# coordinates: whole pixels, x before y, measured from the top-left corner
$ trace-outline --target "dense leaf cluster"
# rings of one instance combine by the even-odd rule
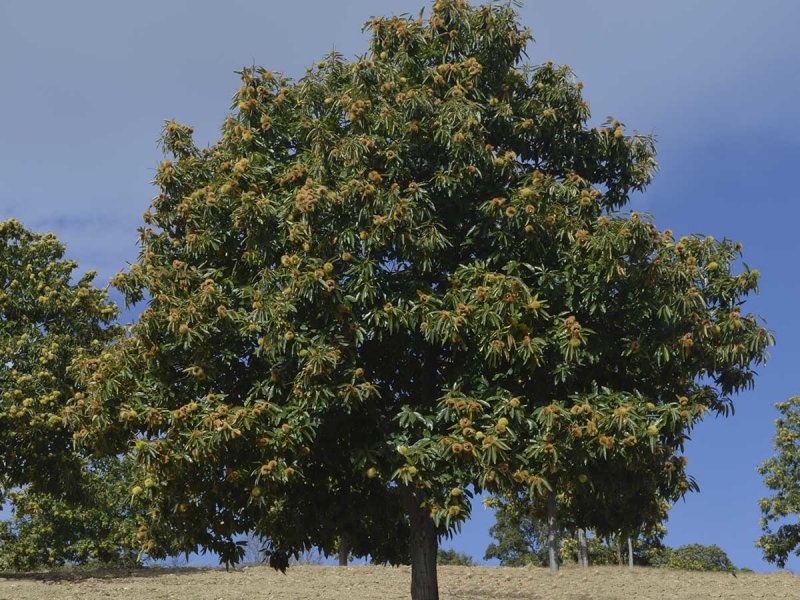
[[[61,410],[70,403],[83,407],[85,393],[76,380],[75,361],[95,360],[103,351],[105,343],[119,334],[119,329],[110,325],[118,316],[118,308],[108,301],[107,293],[91,285],[96,273],[90,272],[75,280],[76,262],[64,259],[64,248],[52,234],[34,234],[13,219],[0,223],[0,501],[5,492],[17,486],[33,484],[36,490],[65,493],[78,482],[81,469],[80,459],[73,451],[72,435],[65,426]]]
[[[760,505],[763,515],[761,522],[763,534],[756,543],[762,550],[767,561],[776,563],[783,569],[790,554],[800,555],[800,525],[797,520],[800,513],[800,397],[796,396],[776,405],[782,415],[776,421],[776,434],[774,439],[775,455],[760,466],[759,471],[764,477],[764,483],[772,494],[760,500]]]
[[[26,571],[63,566],[95,565],[106,567],[135,567],[140,565],[138,537],[143,537],[143,515],[132,512],[129,505],[130,469],[125,463],[114,459],[94,461],[85,467],[78,492],[66,499],[24,488],[10,493],[9,498],[14,505],[10,520],[0,523],[0,571]]]

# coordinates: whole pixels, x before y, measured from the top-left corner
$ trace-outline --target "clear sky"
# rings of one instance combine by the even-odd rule
[[[771,454],[775,402],[800,393],[800,209],[797,174],[800,157],[800,121],[796,113],[800,91],[800,3],[795,0],[673,0],[664,3],[635,0],[527,0],[520,14],[538,41],[528,50],[531,63],[568,63],[582,81],[596,122],[610,115],[657,138],[661,171],[646,194],[635,199],[635,208],[655,215],[657,224],[679,234],[701,232],[743,242],[746,262],[762,272],[762,293],[749,307],[764,316],[778,338],[769,364],[763,368],[755,391],[738,397],[735,417],[704,422],[687,449],[691,470],[702,490],[674,508],[668,524],[670,545],[694,542],[720,544],[738,566],[769,570],[753,544],[759,533],[757,500],[765,491],[755,467]],[[0,220],[13,216],[35,230],[56,232],[84,269],[97,268],[103,283],[135,256],[135,228],[155,191],[150,183],[160,156],[155,143],[164,120],[170,118],[194,126],[199,144],[214,141],[239,81],[234,71],[252,63],[295,76],[332,48],[349,56],[365,51],[366,39],[359,26],[371,16],[419,11],[426,0],[318,0],[274,1],[140,0],[136,2],[7,0],[0,5]],[[482,559],[493,517],[478,504],[473,521],[448,545]],[[788,567],[800,570],[800,560],[794,559]]]

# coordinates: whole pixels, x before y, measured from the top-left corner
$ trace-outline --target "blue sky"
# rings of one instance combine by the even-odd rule
[[[762,272],[762,293],[749,307],[764,316],[778,338],[769,364],[763,368],[755,391],[738,397],[735,417],[704,422],[687,449],[691,469],[702,489],[672,509],[668,543],[718,543],[739,566],[768,570],[753,542],[759,536],[757,499],[765,493],[756,466],[771,454],[775,402],[800,392],[800,268],[800,207],[795,173],[800,159],[800,124],[796,109],[800,88],[800,43],[796,34],[800,5],[796,0],[642,2],[638,0],[528,0],[520,12],[537,41],[529,50],[530,61],[568,63],[585,84],[585,93],[597,122],[611,114],[631,128],[657,136],[661,171],[647,193],[635,200],[635,209],[653,213],[658,225],[683,233],[702,232],[743,242],[746,261]],[[174,0],[141,0],[134,2],[28,0],[0,3],[0,219],[14,216],[35,230],[55,231],[84,269],[97,268],[103,283],[135,255],[135,228],[155,191],[149,183],[161,156],[154,145],[164,119],[172,118],[195,127],[198,143],[213,142],[239,80],[233,71],[252,63],[296,76],[332,47],[350,57],[367,47],[359,26],[372,15],[418,12],[424,0],[300,0],[293,2]],[[482,559],[493,518],[478,504],[474,518],[449,545]],[[788,567],[800,570],[797,558]]]

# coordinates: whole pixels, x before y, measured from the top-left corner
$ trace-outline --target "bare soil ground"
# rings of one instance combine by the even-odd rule
[[[296,566],[283,575],[265,567],[251,567],[229,572],[213,569],[146,570],[139,572],[97,572],[48,575],[0,576],[0,600],[98,600],[107,598],[125,600],[237,600],[241,599],[322,600],[399,600],[408,598],[410,571],[407,567],[396,568],[365,566],[344,567]],[[565,567],[557,577],[540,568],[460,567],[440,567],[441,600],[545,600],[609,600],[614,599],[657,600],[679,600],[717,598],[749,600],[753,599],[800,600],[800,578],[786,572],[769,574],[740,574],[702,573],[640,568],[597,567],[586,570]]]

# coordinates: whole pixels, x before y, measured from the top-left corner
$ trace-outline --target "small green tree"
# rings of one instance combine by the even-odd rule
[[[0,524],[0,570],[28,571],[67,565],[82,565],[93,564],[106,567],[139,567],[139,545],[136,538],[142,535],[138,529],[143,523],[141,516],[131,512],[129,504],[131,482],[129,465],[114,458],[94,461],[86,465],[80,480],[80,490],[67,501],[46,493],[38,493],[27,487],[10,493],[9,498],[14,505],[11,519]]]
[[[793,396],[788,401],[775,404],[782,415],[776,421],[776,434],[774,440],[775,455],[760,466],[759,471],[764,477],[765,486],[773,492],[771,496],[760,499],[760,505],[763,514],[761,525],[764,533],[755,544],[762,549],[765,559],[783,568],[790,554],[800,555],[800,524],[797,519],[800,514],[800,396]]]
[[[736,568],[725,552],[717,545],[688,544],[677,548],[655,548],[645,553],[650,566],[684,570],[703,571],[714,571],[735,572]]]
[[[53,234],[36,234],[24,228],[18,221],[12,219],[0,223],[0,503],[4,493],[16,487],[30,485],[37,491],[64,494],[77,489],[82,471],[82,459],[73,451],[73,435],[65,426],[61,410],[71,401],[82,407],[84,390],[76,380],[75,361],[100,356],[107,341],[120,332],[111,324],[118,315],[117,307],[109,302],[106,291],[93,287],[94,271],[76,279],[74,261],[64,259],[64,248]]]
[[[131,493],[153,516],[145,548],[157,554],[165,541],[217,551],[225,562],[241,559],[237,536],[251,530],[268,540],[271,564],[284,569],[290,556],[315,545],[332,554],[347,529],[353,553],[411,563],[413,600],[435,600],[437,540],[470,515],[470,488],[538,497],[580,485],[603,490],[621,470],[652,474],[634,497],[651,499],[690,489],[679,454],[690,429],[708,411],[725,412],[735,391],[752,383],[753,366],[762,360],[770,336],[740,305],[756,287],[758,274],[746,268],[736,275],[740,246],[698,235],[675,240],[640,214],[617,212],[650,182],[655,165],[652,139],[627,133],[618,120],[590,129],[582,86],[565,66],[523,64],[529,34],[507,3],[473,7],[463,0],[436,0],[430,18],[374,18],[368,55],[350,62],[333,53],[296,82],[259,68],[246,69],[220,141],[203,151],[194,146],[189,127],[168,122],[162,142],[170,157],[157,170],[158,195],[145,216],[139,260],[114,281],[130,303],[147,302],[141,316],[109,356],[84,369],[93,400],[67,414],[84,443],[131,454],[153,486],[136,485]],[[631,521],[645,521],[637,502],[623,507]]]
[[[523,566],[527,564],[542,564],[542,553],[544,546],[546,531],[540,515],[534,515],[529,503],[517,502],[506,502],[493,498],[489,505],[496,507],[495,516],[495,523],[489,528],[489,533],[496,541],[491,543],[487,548],[483,560],[499,559],[502,566]]]

